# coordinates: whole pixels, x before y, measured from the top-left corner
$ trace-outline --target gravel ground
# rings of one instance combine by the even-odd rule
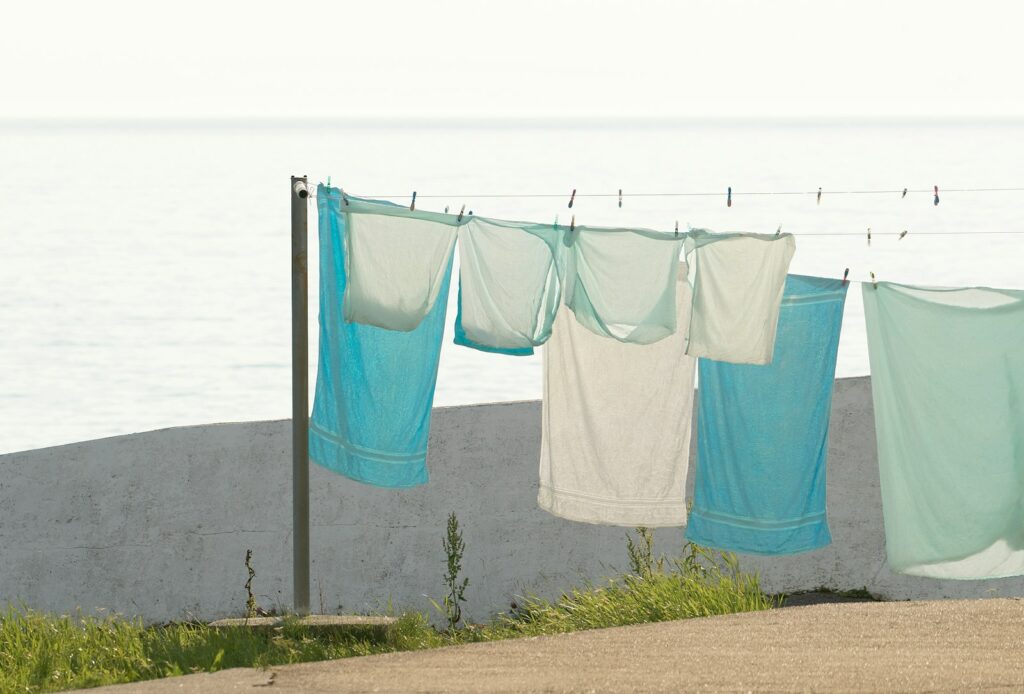
[[[267,671],[241,669],[91,690],[116,694],[258,692],[269,686],[273,692],[544,692],[809,691],[1024,691],[1024,598],[914,602],[850,602],[815,604],[761,612],[616,628],[562,635],[278,667]]]

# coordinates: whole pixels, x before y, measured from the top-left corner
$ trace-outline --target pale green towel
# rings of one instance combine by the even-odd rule
[[[888,560],[894,571],[938,578],[977,579],[1024,574],[1024,292],[983,288],[940,289],[864,283],[863,292],[868,336]]]

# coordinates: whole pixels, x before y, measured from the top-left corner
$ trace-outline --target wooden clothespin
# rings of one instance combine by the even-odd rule
[[[844,272],[841,284],[845,285],[847,283],[850,270],[847,267],[844,271]]]
[[[870,248],[871,242],[871,230],[870,226],[867,230],[867,244]]]
[[[727,207],[731,207],[732,205],[732,190],[730,185],[727,190]]]
[[[876,290],[877,288],[877,283],[875,274],[872,270],[871,272],[869,272],[873,286]]]
[[[410,211],[414,211],[415,209],[415,205],[417,194],[415,190],[412,195],[412,198],[410,206]]]
[[[575,215],[572,215],[570,227],[570,232],[574,232],[575,226]]]
[[[937,185],[935,185],[934,188],[934,199],[933,203],[935,207],[938,205],[940,201],[938,189]]]
[[[571,195],[568,205],[568,208],[572,208],[573,206],[576,193],[576,189],[573,189]]]
[[[908,189],[905,187],[902,192],[901,199],[904,199],[906,196],[908,192]]]
[[[904,230],[899,234],[898,239],[898,240],[902,240],[908,233],[908,231],[906,230]]]
[[[817,198],[817,203],[820,207],[820,204],[822,196],[822,187],[818,187]]]
[[[780,224],[777,229],[775,236],[778,237],[780,236],[782,232],[781,231],[782,225]]]
[[[677,219],[675,222],[674,236],[678,239],[679,231],[679,224]]]
[[[457,222],[461,222],[463,218],[465,210],[465,204],[463,204],[461,208],[460,212],[457,218]]]
[[[445,214],[448,214],[449,210],[449,206],[447,205],[446,204],[444,211]]]
[[[622,189],[619,189],[618,194],[618,208],[622,208],[623,201],[622,200],[623,194]]]

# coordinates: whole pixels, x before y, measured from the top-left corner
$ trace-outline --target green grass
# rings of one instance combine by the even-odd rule
[[[553,602],[535,598],[527,599],[514,614],[500,618],[483,629],[482,638],[504,638],[562,633],[573,631],[770,609],[779,603],[762,591],[756,575],[741,573],[735,554],[718,553],[690,544],[683,558],[661,560],[639,572],[625,575],[602,586],[590,586],[574,589]]]
[[[497,617],[489,624],[468,626],[453,631],[437,632],[424,614],[405,614],[383,635],[375,637],[314,632],[294,622],[272,631],[256,631],[244,628],[214,629],[199,623],[144,627],[141,622],[114,617],[55,616],[13,607],[0,614],[0,692],[42,692],[142,680],[235,667],[262,667],[396,651],[414,650],[475,641],[486,641],[773,608],[775,600],[762,592],[756,576],[740,572],[736,557],[689,545],[682,558],[653,560],[650,552],[631,560],[633,572],[601,585],[571,589],[555,601],[527,598],[510,614]]]
[[[203,624],[178,624],[144,627],[141,622],[114,617],[55,616],[24,609],[9,608],[0,615],[0,692],[44,692],[128,682],[236,667],[262,667],[445,645],[446,641],[430,627],[425,615],[411,614],[403,616],[385,635],[377,640],[321,631],[314,632],[297,623],[287,623],[273,632],[243,628],[214,629]]]

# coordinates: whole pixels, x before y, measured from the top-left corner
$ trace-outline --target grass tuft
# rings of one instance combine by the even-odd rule
[[[681,558],[642,562],[634,566],[641,574],[629,574],[600,586],[587,586],[571,590],[553,602],[533,597],[525,599],[515,613],[501,618],[484,631],[484,636],[502,638],[545,635],[574,631],[770,609],[778,605],[778,601],[761,590],[757,576],[741,572],[735,554],[719,553],[688,543]]]

